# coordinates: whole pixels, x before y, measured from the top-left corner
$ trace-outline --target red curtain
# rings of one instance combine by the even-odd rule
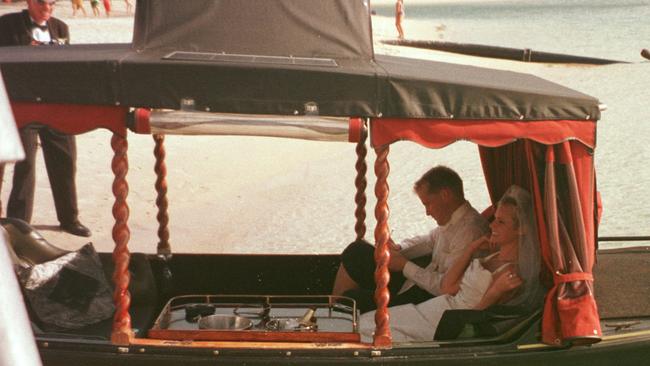
[[[497,201],[510,185],[515,184],[528,188],[533,195],[543,259],[548,272],[542,274],[542,281],[548,280],[550,289],[545,301],[542,330],[543,341],[548,344],[591,343],[601,339],[600,322],[594,297],[592,270],[595,258],[596,220],[596,192],[593,154],[590,148],[577,141],[568,141],[548,146],[528,140],[521,140],[514,143],[496,148],[481,147],[480,152],[486,179],[492,202]],[[527,159],[516,159],[517,155]]]
[[[549,292],[545,304],[543,323],[543,342],[558,344],[567,343],[591,343],[599,341],[602,334],[593,289],[593,279],[592,272],[595,256],[596,208],[595,199],[595,178],[593,156],[590,150],[576,142],[564,142],[564,143],[547,147],[546,158],[544,201],[548,238],[548,253],[551,258],[544,258],[550,263],[554,281],[554,285]]]

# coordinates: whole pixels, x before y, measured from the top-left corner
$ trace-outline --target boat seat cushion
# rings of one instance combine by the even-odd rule
[[[64,328],[75,329],[99,322],[112,316],[115,309],[112,300],[111,291],[104,275],[101,262],[92,244],[88,243],[78,250],[63,255],[53,260],[26,267],[19,267],[17,273],[25,296],[34,313],[42,323]]]
[[[505,333],[519,324],[537,316],[541,314],[541,308],[534,311],[526,310],[519,307],[503,305],[496,305],[484,310],[462,309],[448,310],[444,312],[434,336],[434,341],[445,341],[468,338],[486,338],[497,337]]]
[[[20,271],[31,272],[33,267],[53,261],[72,252],[57,247],[51,244],[28,224],[21,220],[10,218],[1,218],[0,223],[6,235],[10,253],[16,269]],[[158,305],[158,291],[148,256],[142,253],[132,253],[129,265],[130,280],[129,287],[131,298],[130,314],[132,327],[137,336],[144,336],[149,326],[154,322]],[[104,280],[98,279],[94,281],[66,270],[64,281],[67,285],[60,288],[55,296],[60,301],[70,301],[79,306],[83,306],[90,296],[83,296],[92,292],[93,288],[107,285],[112,304],[113,283],[112,278],[114,267],[111,253],[99,253],[99,261]],[[98,322],[75,329],[63,324],[54,324],[41,321],[37,313],[27,300],[27,306],[36,334],[46,334],[61,337],[69,336],[74,337],[82,335],[92,339],[110,339],[112,324],[112,313],[105,319]]]
[[[129,311],[131,319],[131,324],[136,337],[141,337],[146,336],[147,331],[157,315],[158,306],[157,289],[152,270],[146,254],[142,253],[132,253],[129,268],[130,277],[129,290],[131,297],[131,305]],[[110,340],[113,318],[111,317],[100,322],[77,329],[64,329],[45,325],[41,326],[42,333],[49,335],[54,334],[58,336],[82,336],[89,339]],[[99,257],[103,264],[103,268],[106,278],[111,279],[114,267],[110,253],[101,253]],[[110,280],[111,294],[113,290],[112,280]]]

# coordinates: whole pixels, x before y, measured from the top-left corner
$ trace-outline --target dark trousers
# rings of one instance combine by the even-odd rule
[[[25,160],[15,163],[12,188],[7,206],[7,216],[30,222],[32,217],[35,185],[35,163],[38,139],[40,137],[44,160],[52,191],[58,220],[62,223],[71,223],[78,219],[78,211],[75,179],[76,169],[76,144],[74,136],[64,135],[45,127],[28,127],[20,130],[20,135],[25,152]]]
[[[376,305],[374,299],[374,294],[376,286],[374,275],[375,268],[374,255],[374,246],[363,240],[359,240],[352,243],[345,249],[341,255],[341,264],[346,270],[348,274],[359,286],[359,288],[346,291],[344,295],[355,300],[359,310],[363,313],[376,309]],[[388,306],[393,306],[411,303],[416,304],[420,303],[435,296],[415,285],[408,290],[402,293],[399,292],[406,280],[401,272],[391,272],[388,286],[388,290],[390,294],[390,300]]]

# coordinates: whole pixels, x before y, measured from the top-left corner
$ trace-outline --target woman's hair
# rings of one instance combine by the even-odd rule
[[[536,308],[541,305],[545,292],[541,284],[539,277],[541,265],[541,261],[540,248],[537,229],[531,196],[528,192],[519,186],[513,185],[508,189],[504,195],[499,201],[499,205],[510,205],[516,208],[514,219],[518,229],[519,234],[518,263],[518,271],[520,276],[524,282],[516,296],[505,304],[509,305],[521,306],[528,309]]]

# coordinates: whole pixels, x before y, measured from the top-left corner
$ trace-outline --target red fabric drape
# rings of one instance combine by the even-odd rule
[[[408,119],[374,118],[371,122],[372,131],[371,136],[371,146],[381,146],[403,140],[413,141],[423,146],[431,148],[441,148],[454,142],[463,140],[472,142],[485,147],[495,147],[509,144],[518,139],[528,139],[548,145],[570,140],[577,140],[590,147],[595,147],[596,139],[596,123],[590,120],[580,121],[556,120],[532,121],[488,120]]]
[[[599,341],[602,334],[593,289],[593,281],[592,272],[595,255],[595,183],[593,157],[588,149],[578,143],[565,143],[547,147],[545,177],[544,200],[546,225],[545,230],[548,234],[548,241],[541,245],[548,245],[546,262],[550,262],[554,283],[546,298],[542,328],[543,341],[550,344],[575,343],[590,343]]]
[[[483,167],[492,202],[497,201],[512,183],[528,188],[534,199],[542,257],[548,272],[543,271],[542,278],[550,287],[545,303],[542,330],[543,341],[550,344],[577,343],[588,343],[598,341],[601,334],[599,317],[593,294],[593,283],[592,270],[595,256],[596,208],[595,199],[596,195],[594,166],[591,149],[577,141],[565,142],[547,146],[527,140],[496,148],[480,147]],[[545,281],[548,273],[552,273],[552,280]]]

